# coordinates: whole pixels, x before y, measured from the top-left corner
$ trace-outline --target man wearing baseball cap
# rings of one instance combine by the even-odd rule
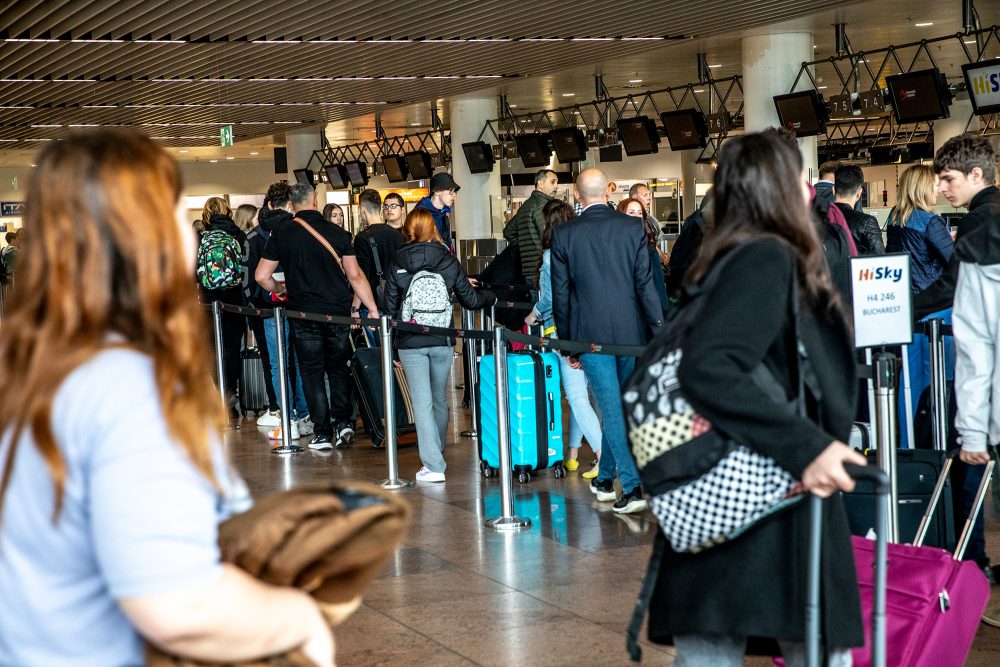
[[[440,172],[433,175],[430,181],[430,196],[423,198],[416,204],[416,208],[422,208],[428,210],[434,218],[438,232],[453,254],[454,250],[450,224],[450,218],[451,208],[454,204],[456,195],[460,187],[448,172]]]

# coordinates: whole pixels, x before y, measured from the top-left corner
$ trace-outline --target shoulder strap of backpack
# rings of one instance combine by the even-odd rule
[[[378,247],[373,237],[369,234],[367,238],[372,251],[374,265],[376,272],[380,282],[384,279],[383,270],[378,252]]]
[[[307,223],[298,217],[294,217],[293,220],[297,223],[318,241],[332,256],[339,267],[346,277],[346,272],[343,267],[341,258],[328,241],[318,232]]]

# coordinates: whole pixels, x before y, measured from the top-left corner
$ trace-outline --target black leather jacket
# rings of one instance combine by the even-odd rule
[[[860,212],[846,204],[837,202],[837,206],[843,214],[849,227],[856,246],[860,255],[876,255],[885,254],[885,247],[880,226],[877,220],[874,216]]]

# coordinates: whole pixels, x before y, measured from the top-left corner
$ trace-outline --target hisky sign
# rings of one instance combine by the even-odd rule
[[[886,255],[851,258],[855,345],[860,348],[885,345],[908,344],[912,341],[912,314],[910,280],[910,258],[908,254],[892,254]]]

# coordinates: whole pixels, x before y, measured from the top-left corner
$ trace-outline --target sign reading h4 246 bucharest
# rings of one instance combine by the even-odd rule
[[[910,255],[905,253],[851,258],[855,345],[859,348],[889,345],[908,344],[912,342],[912,309],[910,279]]]

